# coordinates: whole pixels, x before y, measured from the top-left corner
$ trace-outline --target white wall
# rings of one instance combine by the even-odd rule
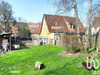
[[[91,32],[93,36],[95,34],[99,31],[100,27],[92,27]]]

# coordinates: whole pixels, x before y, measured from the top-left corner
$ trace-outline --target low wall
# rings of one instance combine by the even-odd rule
[[[27,46],[35,46],[40,45],[40,41],[38,40],[28,40],[26,41],[22,41],[22,45],[23,44]]]

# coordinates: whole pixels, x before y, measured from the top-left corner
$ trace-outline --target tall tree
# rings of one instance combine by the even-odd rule
[[[80,31],[79,24],[78,12],[76,0],[74,0],[74,8],[76,16],[76,20],[77,28],[78,40],[79,42],[80,38],[79,40],[80,35]]]
[[[55,2],[57,7],[57,11],[61,13],[59,14],[67,13],[68,11],[68,13],[74,10],[75,14],[76,22],[75,20],[74,24],[77,25],[77,38],[79,39],[76,39],[75,43],[74,41],[74,44],[72,44],[72,39],[71,37],[70,44],[71,42],[70,47],[73,48],[73,47],[76,42],[78,40],[78,46],[80,44],[81,45],[80,32],[79,22],[78,11],[79,11],[77,5],[78,7],[78,4],[80,0],[56,0],[56,2]],[[63,46],[65,49],[66,46],[67,45]],[[71,34],[70,36],[72,37]],[[82,1],[81,0],[81,2],[82,2]],[[62,36],[61,35],[61,37],[62,37]],[[66,39],[66,38],[65,37],[65,39]]]
[[[94,2],[95,0],[89,0],[89,7],[88,16],[87,29],[87,33],[89,46],[91,46],[91,26],[92,20],[93,20],[95,16],[100,16],[100,0],[96,0],[96,3]]]
[[[91,32],[90,25],[92,24],[90,23],[91,21],[90,22],[91,18],[92,6],[92,0],[90,0],[89,5],[89,6],[88,19],[87,30],[87,34],[89,45],[91,45],[91,39],[90,41]]]
[[[78,41],[79,41],[80,32],[79,23],[78,13],[77,4],[77,0],[58,0],[55,2],[58,9],[59,12],[60,10],[60,13],[64,13],[68,11],[70,11],[74,9],[76,17],[76,23],[77,27]]]
[[[12,15],[13,13],[11,5],[7,2],[3,1],[0,3],[0,21],[5,27],[5,32],[9,32],[10,28],[10,22],[14,23],[12,25],[16,22],[16,21]]]

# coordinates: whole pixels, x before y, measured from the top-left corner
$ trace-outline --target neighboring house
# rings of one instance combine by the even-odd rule
[[[53,15],[46,15],[46,13],[43,17],[42,22],[42,26],[41,35],[43,39],[43,42],[49,44],[53,43],[52,44],[52,45],[56,45],[59,46],[60,44],[61,35],[59,34],[63,33],[70,34],[71,33],[75,33],[76,35],[77,31],[76,18],[74,17],[63,16]],[[85,29],[82,24],[80,20],[79,20],[80,34],[84,34],[83,35],[85,34]],[[55,42],[56,40],[56,44]]]
[[[32,37],[32,42],[31,40],[27,40],[27,41],[26,45],[27,43],[30,45],[39,45],[41,40],[41,35],[40,37],[41,29],[41,24],[39,23],[25,23],[19,22],[21,23],[17,23],[13,25],[12,24],[14,23],[10,23],[10,28],[9,32],[11,32],[11,36],[14,38],[16,38],[18,34],[19,28],[23,27],[24,25],[24,27],[29,29],[31,34],[30,35],[31,39]],[[2,29],[4,30],[2,30],[4,34],[5,32],[5,26],[1,26],[4,27]],[[31,44],[29,44],[30,42]]]
[[[31,37],[33,41],[36,45],[40,43],[39,42],[41,39],[41,34],[40,36],[41,30],[41,24],[39,23],[28,23],[28,26],[30,30],[31,36]]]
[[[29,28],[28,27],[27,23],[21,23],[23,22],[19,23],[14,24],[16,25],[11,26],[10,32],[12,33],[12,36],[17,36],[18,30],[18,28],[20,28],[24,26],[25,28]]]
[[[95,34],[99,31],[100,27],[100,17],[95,17],[93,22],[92,25],[91,32],[93,36]]]
[[[18,33],[18,28],[22,28],[20,27],[25,26],[25,28],[29,28],[28,27],[27,23],[21,23],[23,22],[19,23],[15,23],[13,26],[13,23],[9,23],[10,27],[9,28],[9,32],[11,32],[11,34],[13,37],[17,34],[15,33]],[[5,33],[5,26],[3,25],[1,25],[2,29],[2,33]]]

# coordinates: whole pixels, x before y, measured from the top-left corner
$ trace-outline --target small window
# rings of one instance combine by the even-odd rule
[[[56,20],[55,22],[54,22],[56,26],[57,24]]]
[[[73,28],[73,26],[71,22],[69,29],[72,30]]]
[[[34,28],[31,29],[34,30]]]

